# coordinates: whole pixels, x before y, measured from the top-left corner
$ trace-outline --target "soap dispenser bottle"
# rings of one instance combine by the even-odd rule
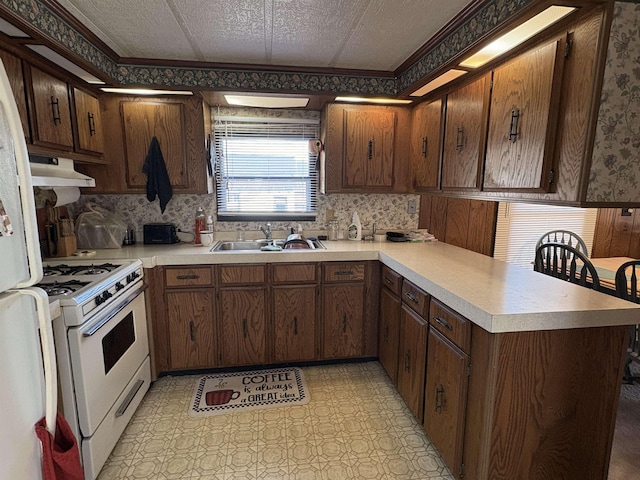
[[[351,223],[348,228],[348,240],[361,240],[362,234],[362,228],[360,220],[357,211],[354,211]]]
[[[202,207],[198,207],[196,214],[195,220],[194,237],[194,245],[201,245],[200,232],[206,229],[206,219],[204,211]]]

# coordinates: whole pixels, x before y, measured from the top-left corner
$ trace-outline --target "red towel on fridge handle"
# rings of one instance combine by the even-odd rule
[[[84,473],[81,465],[79,451],[77,441],[69,425],[61,414],[57,413],[55,438],[47,431],[45,418],[43,418],[35,425],[36,433],[42,444],[43,457],[42,461],[43,480],[84,480]]]

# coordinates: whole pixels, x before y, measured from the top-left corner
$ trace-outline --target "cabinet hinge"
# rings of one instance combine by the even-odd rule
[[[565,44],[565,51],[564,55],[565,59],[569,59],[571,55],[572,51],[573,43],[573,39],[572,35],[568,34],[567,37]]]
[[[471,364],[470,362],[467,366],[466,372],[466,376],[469,377],[471,376]]]
[[[465,467],[464,463],[461,463],[459,472],[459,476],[458,476],[460,479],[464,477],[464,467]]]
[[[555,170],[552,169],[549,174],[549,185],[552,185],[554,183],[555,179]]]

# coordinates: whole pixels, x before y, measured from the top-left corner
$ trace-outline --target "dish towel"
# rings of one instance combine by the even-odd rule
[[[150,202],[154,201],[157,195],[160,203],[161,213],[164,213],[166,206],[172,197],[172,188],[166,166],[157,137],[153,136],[142,170],[147,176],[147,198]]]
[[[35,426],[36,433],[42,444],[42,471],[44,480],[84,480],[84,473],[81,465],[78,445],[75,437],[70,427],[62,415],[58,412],[56,420],[56,424],[55,439],[48,431],[45,424],[45,418],[42,418]]]

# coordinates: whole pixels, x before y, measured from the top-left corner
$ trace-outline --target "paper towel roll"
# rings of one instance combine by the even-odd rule
[[[55,207],[65,205],[76,202],[80,196],[80,191],[78,187],[54,187],[53,190],[56,195],[56,200]]]

